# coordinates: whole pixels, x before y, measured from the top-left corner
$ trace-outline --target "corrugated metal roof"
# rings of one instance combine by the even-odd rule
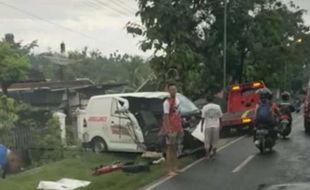
[[[96,96],[94,96],[90,99],[98,99],[112,97],[129,97],[146,98],[158,98],[163,99],[170,95],[169,94],[168,92],[138,92],[134,93],[129,93],[113,94],[102,95]]]

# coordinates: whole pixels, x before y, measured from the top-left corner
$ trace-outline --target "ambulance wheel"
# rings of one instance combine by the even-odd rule
[[[108,150],[106,142],[100,137],[95,137],[92,141],[92,148],[94,152],[98,154],[104,152],[106,152]]]

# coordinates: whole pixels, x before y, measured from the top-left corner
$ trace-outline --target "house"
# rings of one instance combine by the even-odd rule
[[[107,90],[110,90],[116,88],[123,87],[125,84],[102,84],[98,85],[94,84],[91,80],[87,79],[78,79],[73,81],[33,81],[21,82],[13,84],[8,90],[10,96],[18,100],[21,100],[29,104],[38,108],[51,110],[54,111],[62,111],[68,115],[69,115],[78,108],[82,108],[86,106],[89,98],[95,95],[105,94]]]

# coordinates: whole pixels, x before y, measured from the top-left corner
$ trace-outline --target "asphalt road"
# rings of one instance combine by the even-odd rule
[[[246,137],[224,149],[218,153],[216,160],[212,161],[208,161],[204,160],[195,165],[180,175],[168,180],[152,189],[161,190],[187,190],[191,189],[196,190],[256,190],[260,184],[275,184],[291,182],[310,182],[310,136],[305,135],[303,128],[302,115],[294,115],[293,130],[288,140],[279,139],[272,154],[261,155],[254,145],[251,137]]]

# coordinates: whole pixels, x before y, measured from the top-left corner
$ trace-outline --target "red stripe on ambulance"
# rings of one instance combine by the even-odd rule
[[[88,120],[90,122],[106,122],[107,121],[107,117],[103,116],[91,116],[93,117],[89,117]]]

